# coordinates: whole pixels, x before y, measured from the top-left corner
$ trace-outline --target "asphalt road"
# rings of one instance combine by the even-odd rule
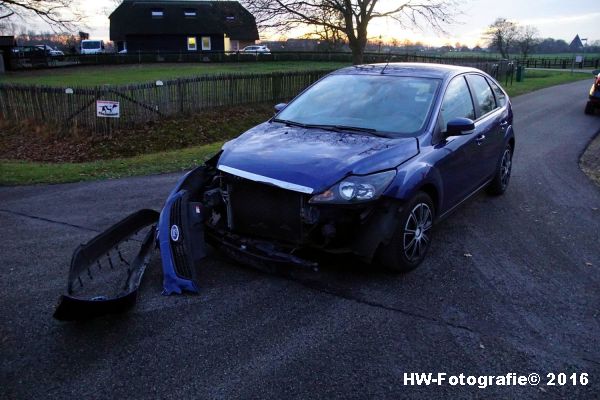
[[[154,262],[144,281],[139,305],[130,313],[81,324],[65,324],[52,320],[53,305],[65,286],[69,260],[74,247],[132,211],[144,207],[159,208],[179,174],[65,185],[0,188],[0,364],[0,398],[9,398],[393,398],[417,397],[600,398],[600,192],[578,168],[578,158],[591,138],[600,130],[600,118],[583,115],[588,81],[542,90],[514,99],[517,141],[513,178],[508,192],[500,199],[480,195],[437,227],[434,244],[425,263],[416,271],[398,277],[350,265],[325,267],[318,273],[267,274],[232,263],[215,255],[208,260],[200,273],[203,285],[201,295],[162,297],[159,264]],[[493,387],[482,389],[466,386],[404,386],[403,375],[412,372],[484,375],[539,373],[544,384],[548,373],[589,373],[589,385]]]

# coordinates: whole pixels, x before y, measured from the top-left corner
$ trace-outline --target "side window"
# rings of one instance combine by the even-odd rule
[[[498,107],[503,107],[506,103],[506,96],[502,89],[494,82],[488,79],[488,82],[491,86],[496,98],[496,102]]]
[[[478,116],[484,115],[492,111],[496,108],[496,104],[493,92],[484,77],[480,75],[468,75],[468,81],[473,93],[474,99],[479,108],[479,112]]]
[[[470,92],[463,76],[453,79],[449,84],[445,93],[439,119],[442,131],[446,130],[447,123],[452,119],[457,118],[464,118],[475,119],[475,114]]]

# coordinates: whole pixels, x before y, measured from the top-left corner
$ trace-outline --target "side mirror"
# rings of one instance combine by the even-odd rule
[[[278,113],[284,109],[287,105],[287,103],[280,103],[274,106],[274,108],[276,113]]]
[[[446,137],[454,136],[458,136],[470,133],[475,130],[475,125],[473,120],[466,118],[454,118],[448,122],[447,127],[446,133]]]

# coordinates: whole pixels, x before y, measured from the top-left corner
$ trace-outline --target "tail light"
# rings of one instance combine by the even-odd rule
[[[597,89],[600,89],[600,75],[599,73],[595,81],[595,85]]]

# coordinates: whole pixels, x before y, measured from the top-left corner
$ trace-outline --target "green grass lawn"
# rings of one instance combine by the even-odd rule
[[[37,163],[18,161],[0,161],[0,185],[16,185],[46,183],[59,183],[118,178],[128,176],[144,175],[185,170],[202,163],[219,151],[222,143],[218,142],[208,145],[191,147],[184,149],[110,160],[103,160],[85,163],[61,163],[57,164],[45,163]]]
[[[0,185],[16,185],[42,183],[60,183],[123,177],[128,176],[177,171],[187,169],[203,161],[219,150],[222,142],[150,154],[138,155],[131,157],[80,163],[40,163],[20,161],[0,160]],[[568,72],[563,72],[528,70],[524,82],[518,83],[514,81],[512,86],[505,86],[510,95],[514,96],[551,86],[589,78],[591,84],[592,77],[585,74],[572,74]],[[240,133],[256,124],[256,121],[244,116],[239,118],[237,125]],[[582,92],[581,96],[585,97],[586,93]],[[266,115],[270,113],[263,110]]]
[[[551,71],[537,70],[525,70],[525,79],[521,82],[513,81],[512,85],[504,85],[504,81],[499,83],[503,84],[509,95],[513,97],[547,87],[582,80],[590,80],[590,86],[593,79],[592,73],[591,74]],[[582,93],[582,97],[586,95],[586,93]]]
[[[211,63],[165,64],[149,64],[118,66],[88,66],[13,72],[0,76],[0,83],[12,83],[36,85],[44,85],[61,87],[98,86],[108,84],[117,85],[135,83],[140,83],[194,76],[236,73],[264,73],[309,70],[330,70],[340,68],[351,64],[340,62],[284,61],[279,62]]]

